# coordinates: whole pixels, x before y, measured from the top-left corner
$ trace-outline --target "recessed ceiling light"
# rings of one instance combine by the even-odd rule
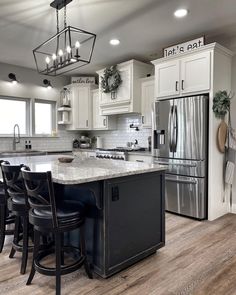
[[[180,18],[184,17],[188,14],[188,10],[186,9],[179,9],[174,12],[175,17]]]
[[[120,44],[120,41],[117,39],[111,39],[110,42],[111,45],[115,46]]]

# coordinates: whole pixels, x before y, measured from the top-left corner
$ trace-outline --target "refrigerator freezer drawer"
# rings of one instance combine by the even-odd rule
[[[207,205],[206,186],[206,182],[205,178],[198,178],[167,174],[166,175],[166,210],[172,212],[187,216],[192,217],[199,219],[207,219]]]

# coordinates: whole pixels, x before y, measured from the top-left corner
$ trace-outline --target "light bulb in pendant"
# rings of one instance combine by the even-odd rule
[[[67,46],[66,50],[69,55],[71,52],[71,47],[69,46]]]
[[[79,41],[76,41],[75,46],[75,48],[80,48],[81,45]]]
[[[53,67],[56,68],[56,63],[57,57],[55,53],[53,53],[52,56],[53,63]]]
[[[50,62],[50,58],[47,56],[45,60],[48,65]]]
[[[61,49],[58,51],[58,54],[61,58],[63,55],[63,51]]]
[[[60,49],[58,52],[58,54],[60,58],[60,64],[63,64],[62,55],[63,57],[63,51]]]
[[[76,51],[75,58],[79,59],[78,58],[80,57],[79,53],[79,49],[81,45],[79,41],[76,41],[75,44]]]
[[[46,60],[45,58],[47,72],[48,72],[49,68],[50,59],[47,55]]]

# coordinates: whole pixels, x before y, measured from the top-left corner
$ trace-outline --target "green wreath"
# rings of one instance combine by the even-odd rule
[[[213,99],[213,106],[212,108],[214,113],[217,118],[219,118],[223,119],[229,110],[230,108],[230,103],[231,99],[233,96],[231,92],[229,93],[225,90],[221,91],[218,91],[215,95]]]
[[[101,78],[101,87],[103,92],[105,93],[109,93],[117,90],[120,85],[122,82],[120,74],[116,67],[117,66],[111,66],[110,68],[106,68],[102,77]]]

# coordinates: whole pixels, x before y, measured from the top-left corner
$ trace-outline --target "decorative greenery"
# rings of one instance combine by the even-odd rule
[[[109,93],[115,91],[119,87],[122,82],[119,71],[117,70],[116,66],[111,66],[110,68],[106,68],[102,77],[101,78],[101,87],[103,92],[105,93]]]
[[[213,108],[212,108],[215,115],[218,118],[224,119],[225,115],[226,115],[230,108],[230,101],[233,96],[230,91],[228,94],[226,90],[222,90],[224,91],[218,91],[215,95],[213,101]]]

